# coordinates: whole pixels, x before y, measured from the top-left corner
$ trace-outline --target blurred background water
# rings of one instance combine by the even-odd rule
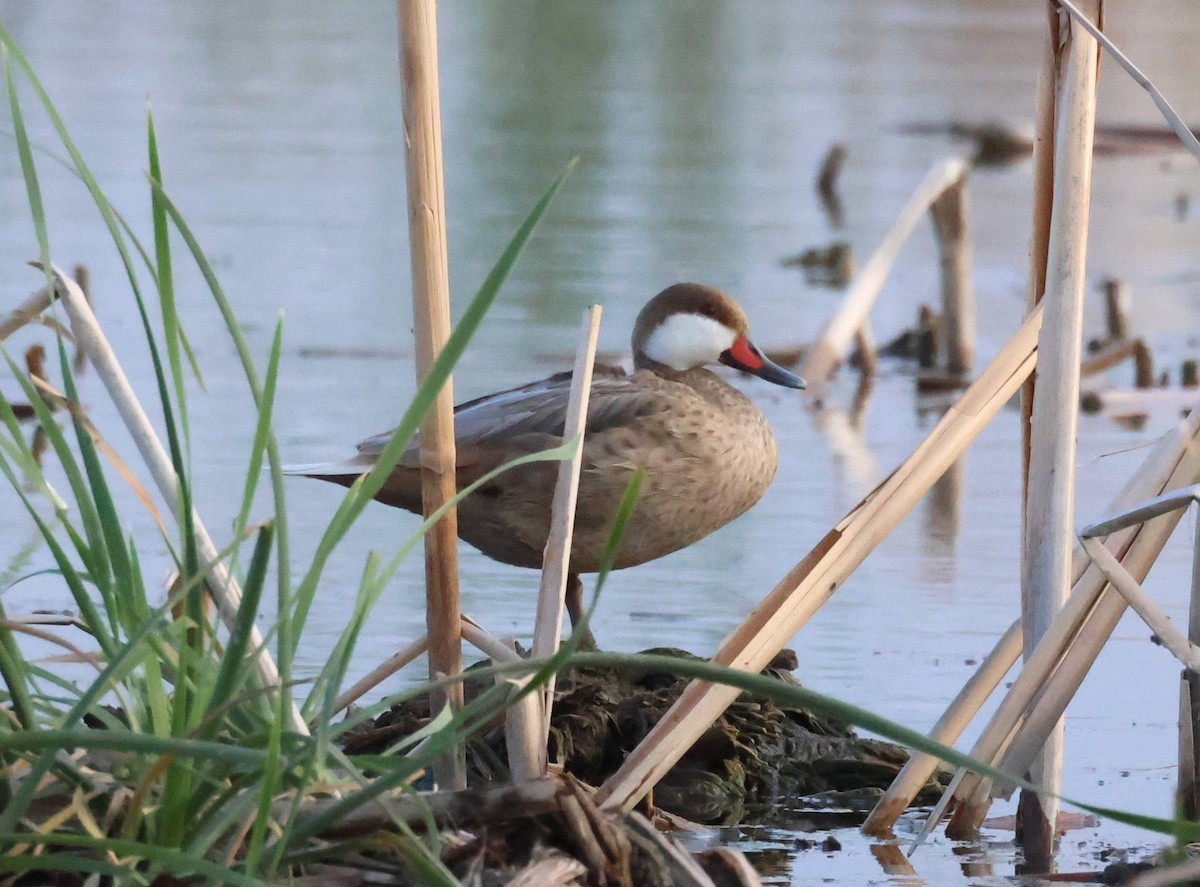
[[[837,293],[809,285],[780,258],[845,238],[864,261],[931,162],[968,147],[939,135],[905,134],[912,123],[1026,123],[1032,114],[1044,21],[1037,5],[951,0],[874,0],[859,2],[476,3],[442,0],[439,25],[452,294],[461,309],[538,196],[574,155],[582,160],[523,257],[453,380],[459,401],[568,367],[585,305],[605,305],[601,349],[623,355],[637,309],[667,283],[690,279],[715,284],[742,300],[760,346],[780,349],[809,341],[838,303]],[[156,118],[166,187],[193,226],[264,365],[276,319],[284,317],[285,343],[275,415],[282,450],[290,462],[343,458],[359,439],[392,426],[414,390],[396,23],[393,4],[269,0],[215,4],[0,0],[0,17],[31,60],[102,186],[138,232],[149,235],[144,122],[148,103]],[[795,639],[802,681],[915,727],[928,728],[1018,610],[1019,433],[1015,411],[1006,410],[978,439],[954,476],[917,507]],[[782,453],[777,482],[754,511],[693,548],[610,578],[596,620],[602,646],[625,651],[666,644],[708,654],[790,567],[918,443],[938,417],[914,399],[911,371],[885,364],[859,426],[844,417],[855,380],[844,371],[825,411],[814,413],[806,396],[747,380],[745,388],[772,420]],[[1089,263],[1093,281],[1112,275],[1131,285],[1134,329],[1168,366],[1195,349],[1200,316],[1200,177],[1185,154],[1161,153],[1096,160]],[[1067,794],[1099,803],[1168,815],[1173,781],[1176,665],[1138,621],[1125,620],[1067,715]],[[181,259],[177,297],[207,385],[191,400],[198,507],[219,540],[236,511],[255,414],[232,347],[200,277]],[[1024,298],[1031,173],[1027,162],[973,174],[970,199],[981,366],[1019,324]],[[84,188],[55,162],[39,157],[54,258],[90,265],[97,311],[142,394],[153,397],[147,358],[125,276]],[[1111,8],[1106,28],[1189,120],[1200,121],[1196,55],[1200,14],[1192,0],[1152,0],[1133,9]],[[334,644],[369,550],[392,551],[418,526],[415,517],[373,505],[329,568],[309,625],[300,666],[314,671]],[[1160,411],[1139,431],[1087,416],[1079,427],[1079,522],[1095,518],[1174,416]],[[537,576],[493,563],[463,547],[463,607],[496,633],[529,636]],[[14,305],[40,283],[23,263],[37,254],[19,164],[10,144],[0,156],[0,305]],[[939,286],[932,237],[920,229],[903,251],[871,318],[881,342],[908,326]],[[419,555],[404,566],[369,622],[353,668],[360,674],[424,628]],[[844,853],[793,857],[790,834],[746,834],[778,857],[782,882],[886,880],[852,830]],[[297,478],[286,486],[296,561],[303,565],[342,491]],[[1154,105],[1125,75],[1106,63],[1101,82],[1101,122],[1159,125]],[[1147,584],[1176,620],[1186,619],[1190,515]],[[50,565],[43,549],[19,556],[36,531],[13,499],[0,513],[0,554],[18,575]],[[840,183],[845,224],[835,229],[812,188],[819,161],[834,141],[850,150]],[[42,576],[4,590],[8,612],[72,606],[64,588]],[[1150,836],[1107,823],[1066,839],[1064,868],[1102,843],[1155,844]],[[985,883],[937,848],[917,854],[917,869],[934,883]],[[122,440],[97,379],[85,376],[82,393],[101,429]],[[147,521],[139,538],[150,575],[166,572],[169,558]],[[34,139],[62,154],[28,90],[22,92]],[[995,843],[956,851],[997,860],[996,875],[1012,871],[1001,832]],[[1098,334],[1103,317],[1093,292],[1085,323]]]

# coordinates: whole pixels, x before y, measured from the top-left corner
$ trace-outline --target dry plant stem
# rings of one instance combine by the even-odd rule
[[[1040,303],[1044,292],[1051,212],[1052,208],[1055,142],[1056,98],[1056,62],[1058,14],[1048,3],[1045,9],[1047,22],[1046,39],[1043,44],[1043,57],[1036,102],[1036,124],[1032,155],[1033,175],[1033,189],[1029,270],[1026,306],[1030,312]],[[1031,415],[1036,379],[1032,374],[1021,392],[1022,474],[1022,504],[1028,493]]]
[[[1071,14],[1074,21],[1086,29],[1092,37],[1100,42],[1112,57],[1129,75],[1137,84],[1147,91],[1164,118],[1186,148],[1196,157],[1200,159],[1200,141],[1188,125],[1179,115],[1156,87],[1112,42],[1097,26],[1098,22],[1102,27],[1102,20],[1098,16],[1094,22],[1088,15],[1089,3],[1074,3],[1069,0],[1055,0],[1056,4]]]
[[[76,339],[101,378],[172,514],[180,515],[179,480],[168,456],[118,362],[81,290],[59,268],[53,268],[57,296],[64,304]],[[192,514],[197,551],[207,575],[206,585],[226,626],[231,628],[236,620],[242,596],[240,587],[221,560],[217,549],[198,514]],[[272,693],[280,692],[278,671],[257,625],[252,623],[249,649],[256,651],[254,665],[265,688]],[[291,729],[308,736],[308,729],[296,706],[290,706]]]
[[[449,336],[451,328],[438,71],[436,8],[434,0],[398,0],[408,194],[408,212],[413,290],[414,331],[418,385],[424,379]],[[424,537],[430,677],[458,675],[462,668],[457,543],[457,514],[452,508]],[[420,436],[423,512],[428,517],[456,494],[456,464],[452,385],[449,378],[423,419]],[[464,752],[460,747],[434,764],[435,778],[443,788],[464,788],[466,783]],[[461,683],[433,690],[429,704],[435,711],[446,705],[461,707],[463,699]]]
[[[878,363],[878,355],[871,328],[869,317],[864,320],[863,324],[855,334],[855,345],[859,358],[861,375],[865,378],[873,377],[877,371]]]
[[[1036,340],[1042,314],[1035,312],[923,441],[917,450],[819,542],[727,639],[713,659],[716,663],[752,672],[761,670],[929,489],[1011,397],[1032,370],[1036,360]],[[738,695],[737,689],[694,680],[617,772],[598,791],[603,807],[629,809],[658,781]]]
[[[1031,420],[1029,480],[1024,512],[1024,539],[1022,553],[1022,614],[1025,657],[1030,657],[1068,595],[1071,583],[1071,553],[1073,542],[1076,438],[1082,349],[1082,318],[1085,284],[1098,47],[1093,39],[1078,28],[1070,28],[1064,52],[1054,164],[1054,193],[1047,254],[1044,301],[1045,319],[1039,340],[1039,360]],[[1024,853],[1034,872],[1050,870],[1063,766],[1062,724],[1051,731],[1041,755],[1031,763],[1030,780],[1047,790],[1035,796],[1025,793],[1018,813]]]
[[[537,693],[531,693],[509,705],[505,715],[505,734],[511,782],[519,783],[542,777],[546,772],[546,739],[543,729],[543,704]],[[496,682],[511,685],[513,696],[527,685],[529,678],[513,678],[497,675]],[[509,651],[519,660],[514,641],[510,639],[507,643]]]
[[[1084,549],[1111,584],[1153,632],[1164,647],[1190,671],[1200,672],[1200,648],[1193,647],[1185,634],[1177,628],[1167,615],[1096,537],[1082,539]]]
[[[1081,361],[1080,373],[1083,378],[1096,375],[1132,357],[1135,349],[1133,341],[1125,339],[1115,341]]]
[[[1050,627],[1044,640],[1027,662],[969,753],[977,759],[996,765],[1039,698],[1043,697],[1063,666],[1064,657],[1092,660],[1124,610],[1124,602],[1115,591],[1105,591],[1107,583],[1101,573],[1082,556],[1075,565],[1076,579],[1071,596]],[[1194,481],[1200,469],[1200,415],[1164,436],[1126,486],[1110,510],[1126,509],[1171,489]],[[1143,576],[1167,537],[1158,530],[1170,528],[1153,523],[1114,532],[1106,541],[1106,546],[1134,576]],[[954,794],[961,803],[946,832],[951,838],[971,835],[987,814],[989,782],[975,774],[967,774]]]
[[[1197,755],[1197,740],[1200,735],[1200,675],[1194,672],[1185,672],[1181,679],[1180,743],[1178,788],[1179,808],[1185,817],[1192,820],[1200,819],[1200,787],[1197,782],[1200,777],[1200,760]],[[1192,644],[1200,645],[1200,519],[1194,530],[1192,581],[1188,637]]]
[[[0,321],[0,341],[4,341],[15,332],[36,319],[44,311],[49,307],[53,300],[53,293],[47,288],[42,288],[29,297],[25,302]]]
[[[1176,798],[1176,808],[1180,816],[1194,822],[1200,814],[1197,793],[1196,726],[1193,700],[1196,674],[1185,670],[1181,675],[1179,705],[1179,730],[1177,752],[1178,760]]]
[[[931,205],[930,210],[939,249],[942,307],[942,331],[945,344],[946,370],[953,374],[965,374],[973,365],[976,328],[975,303],[971,280],[972,253],[968,226],[966,174],[965,168],[962,177],[947,188]]]
[[[930,731],[929,738],[951,746],[1018,659],[1022,646],[1020,622],[1014,622],[958,694]],[[937,768],[940,759],[925,753],[913,753],[863,824],[862,831],[868,835],[883,837],[888,835],[899,816],[910,806],[917,794]]]
[[[333,712],[341,711],[357,701],[364,695],[428,650],[428,635],[423,635],[418,639],[409,644],[391,656],[337,697],[333,707]]]
[[[463,638],[477,649],[498,663],[517,663],[525,660],[517,653],[512,644],[490,633],[472,618],[464,614],[461,623],[461,633]]]
[[[602,310],[600,305],[592,305],[584,313],[580,342],[573,371],[563,435],[564,440],[576,439],[577,443],[573,458],[560,464],[552,505],[550,530],[545,550],[532,644],[532,656],[536,659],[549,659],[558,649],[561,639],[565,591],[567,583],[589,398]],[[546,767],[546,742],[548,738],[555,679],[552,675],[546,687],[540,694],[542,737],[538,775],[544,774]]]
[[[1112,340],[1123,340],[1129,337],[1129,313],[1130,297],[1128,287],[1124,282],[1114,279],[1107,279],[1103,284],[1105,303],[1106,329],[1108,338]]]
[[[832,372],[845,357],[856,332],[861,328],[902,246],[933,201],[948,187],[963,176],[967,165],[959,158],[950,158],[935,165],[918,186],[890,229],[847,292],[840,308],[805,355],[798,373],[808,380],[814,395],[820,396]]]

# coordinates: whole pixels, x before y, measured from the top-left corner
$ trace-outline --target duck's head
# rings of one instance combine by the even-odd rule
[[[767,359],[748,338],[748,320],[742,308],[724,292],[701,284],[679,283],[665,289],[648,302],[639,315],[635,324],[632,340],[635,368],[651,368],[662,366],[681,371],[721,363],[789,388],[801,389],[806,387],[805,381]]]

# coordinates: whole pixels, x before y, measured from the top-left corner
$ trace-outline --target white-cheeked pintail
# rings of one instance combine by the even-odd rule
[[[691,545],[745,512],[761,498],[775,475],[778,461],[775,437],[761,412],[747,397],[705,367],[720,362],[787,388],[805,388],[805,381],[768,360],[748,339],[746,314],[732,298],[713,287],[680,282],[659,293],[640,311],[632,335],[634,373],[597,364],[591,388],[566,602],[574,625],[582,614],[582,591],[577,574],[599,570],[619,503],[636,468],[645,469],[639,497],[613,565],[621,568],[643,563]],[[568,371],[531,384],[479,398],[456,407],[457,481],[460,489],[512,458],[560,445],[572,375]],[[496,561],[539,569],[547,536],[558,463],[537,461],[505,472],[464,499],[457,508],[459,536]],[[414,440],[376,499],[419,514],[422,508],[418,442]],[[348,486],[371,467],[391,436],[388,432],[358,443],[358,455],[346,463],[297,467],[294,472]]]

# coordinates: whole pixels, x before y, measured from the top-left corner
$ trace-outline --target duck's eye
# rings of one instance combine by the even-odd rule
[[[711,318],[715,317],[716,311],[714,306],[710,304],[705,304],[700,307],[700,311],[703,316]]]

